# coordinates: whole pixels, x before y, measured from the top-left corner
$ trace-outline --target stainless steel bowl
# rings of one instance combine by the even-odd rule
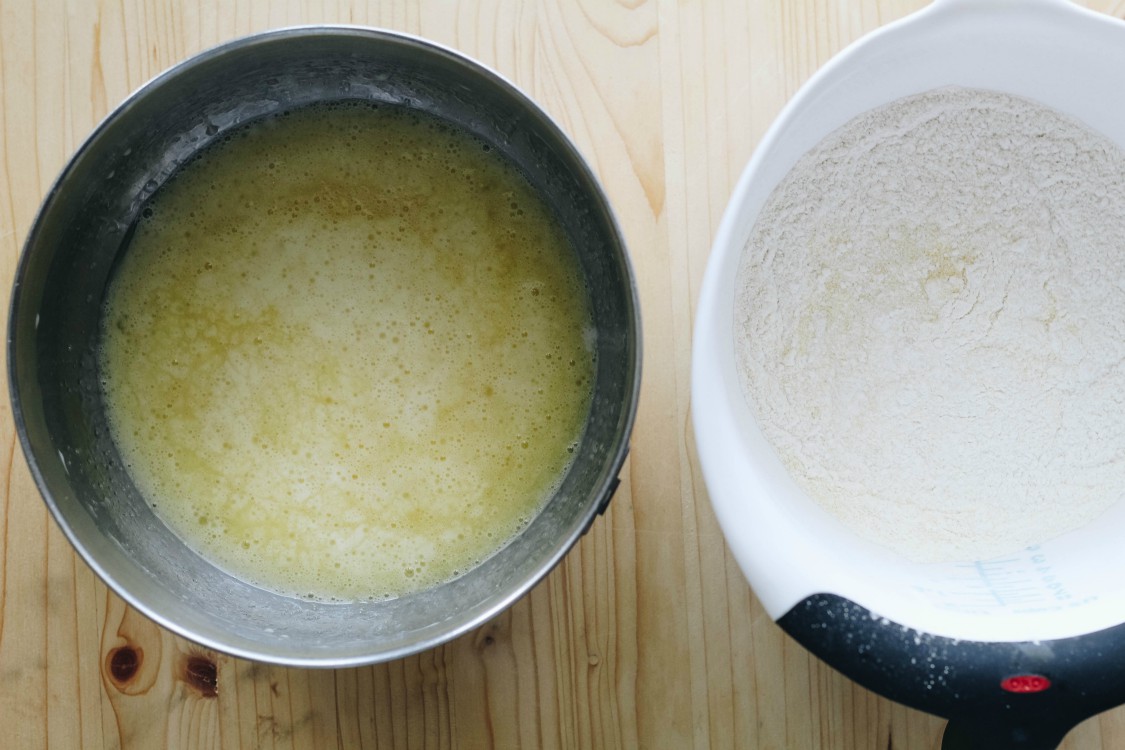
[[[9,382],[14,415],[23,449],[44,499],[63,531],[92,568],[129,603],[166,627],[205,646],[247,658],[291,665],[337,667],[389,660],[431,647],[472,629],[511,605],[557,564],[608,503],[624,458],[635,411],[640,373],[640,334],[636,290],[620,231],[594,175],[559,127],[511,83],[467,58],[432,43],[396,33],[348,27],[317,27],[279,30],[245,38],[202,53],[152,80],[115,110],[81,146],[52,187],[30,231],[15,277],[9,324]],[[580,259],[595,315],[597,368],[592,409],[573,466],[540,515],[506,547],[464,576],[434,588],[388,601],[345,604],[318,603],[280,596],[237,580],[189,549],[155,516],[128,476],[105,424],[96,355],[100,307],[110,273],[144,202],[194,154],[242,123],[306,104],[355,99],[392,103],[433,113],[483,138],[515,163],[558,215]]]

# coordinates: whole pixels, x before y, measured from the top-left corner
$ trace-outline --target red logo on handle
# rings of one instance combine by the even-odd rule
[[[1051,681],[1042,675],[1030,674],[1010,676],[1001,681],[1000,685],[1003,690],[1014,693],[1037,693],[1048,689],[1051,685]]]

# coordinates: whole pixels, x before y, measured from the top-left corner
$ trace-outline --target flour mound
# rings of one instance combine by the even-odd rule
[[[802,158],[768,199],[745,249],[737,280],[736,351],[743,388],[760,426],[798,485],[856,533],[916,561],[969,561],[1007,554],[1092,522],[1125,492],[1125,152],[1082,124],[1032,101],[989,91],[947,88],[899,100],[853,119]]]

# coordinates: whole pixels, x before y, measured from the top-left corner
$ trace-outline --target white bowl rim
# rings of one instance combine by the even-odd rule
[[[699,460],[711,502],[732,553],[770,616],[776,620],[805,598],[822,592],[841,595],[902,626],[957,639],[1006,642],[1070,637],[1125,622],[1125,591],[1111,583],[1114,578],[1125,578],[1125,560],[1117,560],[1093,582],[1076,581],[1079,596],[1065,603],[1045,607],[1041,599],[1026,606],[967,606],[962,598],[950,606],[944,590],[927,590],[929,582],[962,578],[989,595],[990,565],[1011,564],[1001,570],[1031,572],[1038,587],[1062,568],[1053,552],[1082,546],[1068,537],[1017,555],[1011,560],[923,566],[907,562],[848,533],[797,491],[791,480],[770,469],[755,451],[773,452],[742,423],[751,416],[731,372],[733,278],[745,238],[763,199],[789,167],[778,169],[774,155],[785,143],[811,111],[823,115],[835,89],[852,86],[858,95],[852,111],[819,128],[820,136],[805,139],[787,158],[789,164],[831,130],[862,111],[902,95],[928,90],[932,85],[911,89],[907,81],[903,93],[862,91],[857,79],[872,73],[871,63],[911,46],[972,57],[962,67],[987,61],[998,69],[1017,64],[971,46],[985,37],[1033,43],[1049,37],[1059,53],[1041,64],[1059,69],[1049,83],[1074,103],[1096,90],[1093,82],[1066,76],[1069,55],[1087,59],[1125,46],[1125,23],[1059,0],[936,0],[932,5],[861,38],[819,69],[789,102],[767,132],[739,178],[715,236],[697,307],[692,358],[692,417]],[[1104,127],[1118,117],[1125,122],[1125,109],[1101,102],[1076,115],[1125,147],[1125,126],[1109,134]],[[994,74],[1013,76],[1013,86],[985,86],[955,75],[949,83],[994,88],[1038,99],[1035,81],[1001,69]],[[899,78],[937,76],[915,59],[917,69],[901,71]],[[992,74],[987,67],[977,74],[983,79]],[[1048,574],[1036,572],[1046,562]],[[1057,107],[1072,115],[1070,106]]]

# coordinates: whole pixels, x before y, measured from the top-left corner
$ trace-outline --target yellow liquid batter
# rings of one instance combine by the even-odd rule
[[[247,128],[210,150],[164,187],[142,217],[110,287],[104,314],[100,363],[112,434],[136,484],[161,518],[193,548],[241,579],[289,595],[341,602],[395,596],[450,580],[495,552],[528,523],[550,496],[568,465],[588,414],[594,366],[593,335],[587,298],[574,255],[551,213],[518,173],[479,141],[430,117],[392,108],[340,105],[294,112]]]

